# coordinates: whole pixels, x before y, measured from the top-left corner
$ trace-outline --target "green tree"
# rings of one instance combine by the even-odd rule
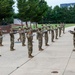
[[[40,0],[38,4],[36,10],[35,8],[36,14],[35,18],[34,16],[34,21],[36,22],[45,23],[43,22],[47,12],[48,8],[47,2],[44,0]]]
[[[75,5],[74,7],[70,6],[68,10],[69,11],[68,14],[68,19],[70,23],[75,23]]]
[[[24,21],[29,21],[34,22],[32,21],[37,22],[39,22],[42,18],[42,16],[44,16],[47,9],[47,3],[43,0],[38,1],[40,0],[17,0],[18,2],[19,16],[20,19]]]
[[[51,23],[52,21],[52,7],[48,7],[48,9],[45,17],[44,18],[44,23]]]
[[[13,15],[14,11],[12,5],[13,7],[14,1],[12,0],[0,0],[0,19],[1,21],[4,17],[4,19],[7,18],[11,17]]]

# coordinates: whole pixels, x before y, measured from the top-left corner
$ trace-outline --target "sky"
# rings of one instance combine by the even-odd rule
[[[50,7],[51,5],[53,9],[55,5],[56,7],[56,5],[60,6],[60,4],[67,3],[75,3],[75,0],[45,0]],[[15,12],[17,13],[18,8],[17,10],[16,5],[15,3],[14,7],[15,5],[14,9],[15,7]],[[13,0],[15,1],[17,0]]]
[[[49,6],[52,6],[52,8],[57,5],[60,6],[60,4],[67,3],[75,3],[75,0],[45,0]]]

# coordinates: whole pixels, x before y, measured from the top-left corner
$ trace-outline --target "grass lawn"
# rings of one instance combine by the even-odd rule
[[[75,26],[75,24],[66,24],[66,27]]]
[[[75,24],[65,24],[65,27],[75,26]],[[49,24],[55,27],[55,25],[58,25],[59,27],[59,24]],[[41,25],[43,24],[39,24],[38,27],[41,28],[42,26]],[[32,28],[34,28],[33,26]],[[49,25],[48,24],[48,26],[49,26]]]
[[[75,26],[75,24],[65,24],[65,27]],[[53,26],[58,25],[60,24],[51,24]]]
[[[75,24],[65,24],[65,27],[75,26]],[[11,28],[16,29],[17,29],[22,26],[14,26]],[[58,24],[47,24],[48,26],[51,25],[55,27],[55,25],[60,25]],[[43,27],[41,25],[43,24],[38,24],[38,28],[39,28]],[[37,27],[34,25],[31,27],[34,29]],[[24,28],[26,27],[24,26],[23,26]],[[45,25],[45,24],[44,23],[44,25]]]

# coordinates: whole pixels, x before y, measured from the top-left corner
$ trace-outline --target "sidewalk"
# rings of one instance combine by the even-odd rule
[[[66,33],[61,35],[63,36],[61,37],[53,43],[52,43],[50,39],[52,38],[50,38],[49,37],[49,42],[50,46],[46,47],[45,45],[44,47],[44,41],[43,44],[44,51],[40,52],[39,50],[38,52],[38,40],[37,42],[36,37],[34,37],[34,41],[33,46],[34,46],[33,51],[34,58],[30,59],[29,60],[28,55],[27,46],[23,47],[22,48],[21,43],[15,43],[15,49],[17,50],[13,51],[10,51],[9,47],[10,47],[9,43],[10,44],[9,34],[5,35],[3,45],[4,43],[4,47],[0,47],[0,50],[2,57],[0,57],[0,75],[75,75],[75,52],[73,52],[73,36],[67,31],[69,30],[73,30],[74,27],[71,27],[66,29]],[[18,36],[16,33],[15,38],[15,42],[16,40],[16,39]],[[53,71],[55,71],[58,73],[53,73]],[[50,37],[50,33],[49,36]]]

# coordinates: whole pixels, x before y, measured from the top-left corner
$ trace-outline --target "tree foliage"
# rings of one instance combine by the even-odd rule
[[[47,21],[48,24],[49,22],[52,23],[58,23],[62,22],[69,23],[75,23],[74,19],[75,21],[75,6],[73,7],[69,6],[71,7],[62,7],[62,8],[58,6],[55,6],[52,10],[49,6],[49,10],[48,10],[46,15]]]
[[[71,23],[75,23],[75,5],[73,8],[72,6],[68,7],[62,7],[62,8],[58,6],[56,6],[52,9],[53,8],[48,6],[46,1],[44,0],[17,0],[18,5],[17,3],[18,11],[18,15],[14,13],[13,7],[14,1],[15,0],[0,0],[0,23],[3,18],[7,20],[12,21],[14,16],[14,18],[20,18],[22,20],[27,22],[28,21],[42,23],[58,23],[62,22]]]
[[[4,19],[2,18],[7,18],[12,16],[13,14],[13,10],[12,5],[13,7],[14,1],[12,0],[0,0],[0,20]]]
[[[48,6],[47,5],[46,1],[44,0],[17,0],[18,2],[19,16],[23,21],[29,21],[34,22],[32,21],[39,22],[42,18],[42,16],[44,16],[46,12]]]

